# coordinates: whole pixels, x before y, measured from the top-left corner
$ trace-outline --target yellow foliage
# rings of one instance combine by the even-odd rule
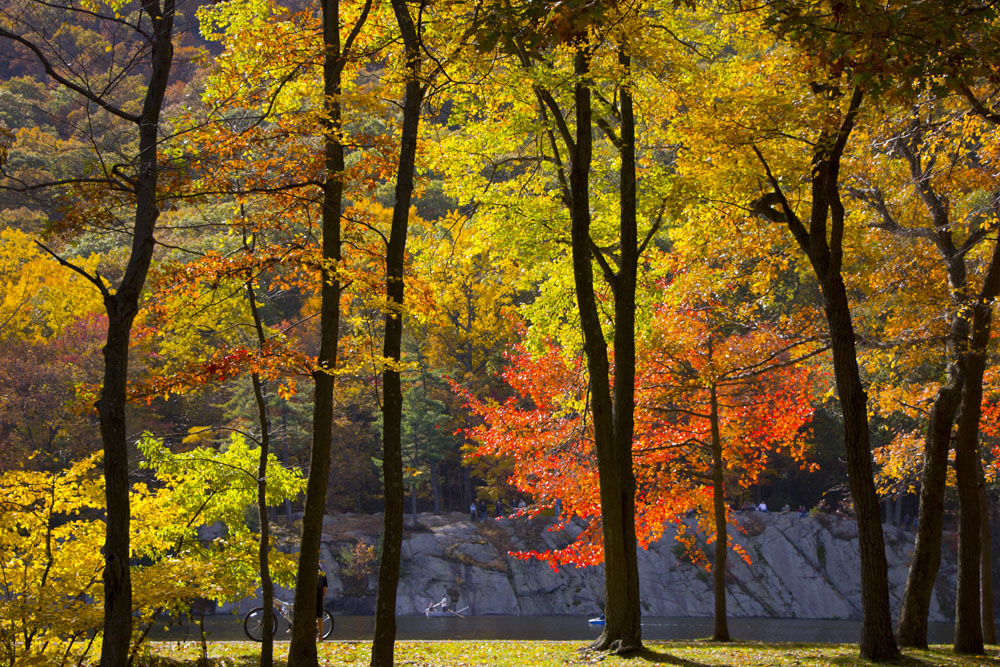
[[[0,339],[15,336],[31,341],[39,341],[58,334],[81,317],[104,312],[101,297],[97,289],[78,274],[60,265],[37,245],[31,236],[16,229],[7,228],[0,230]],[[76,261],[80,267],[90,272],[96,269],[100,259],[97,255]]]
[[[14,664],[53,664],[84,657],[91,644],[87,638],[99,633],[103,623],[103,589],[104,495],[103,480],[96,468],[100,456],[94,455],[58,472],[13,471],[0,476],[0,591],[0,657],[6,650]],[[237,438],[224,454],[204,449],[176,457],[148,436],[142,441],[155,469],[155,487],[136,483],[130,496],[133,600],[137,638],[159,613],[185,613],[194,597],[230,602],[252,594],[258,583],[256,534],[243,521],[243,511],[255,498],[256,451]],[[274,504],[298,493],[304,483],[300,475],[285,471],[272,460],[268,501]],[[286,586],[294,579],[294,563],[288,555],[272,550],[273,577]],[[206,544],[198,539],[197,527],[224,519],[229,527],[227,537]]]

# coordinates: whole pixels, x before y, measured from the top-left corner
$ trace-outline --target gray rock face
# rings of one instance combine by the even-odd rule
[[[553,549],[567,545],[583,526],[571,522],[561,531],[550,531],[552,519],[510,519],[473,523],[463,514],[438,515],[418,514],[417,529],[408,529],[402,548],[402,564],[397,606],[398,614],[418,614],[447,593],[453,607],[470,607],[470,613],[516,615],[591,615],[600,613],[603,601],[603,567],[552,567],[534,559],[520,560],[508,555],[508,551]],[[859,559],[856,523],[831,515],[798,517],[796,513],[755,513],[739,513],[739,528],[729,530],[733,539],[746,551],[751,563],[730,552],[726,570],[728,610],[732,617],[751,617],[857,619],[861,617]],[[714,608],[710,573],[691,562],[669,528],[661,541],[638,553],[643,613],[656,616],[711,616]],[[324,542],[320,557],[330,580],[328,607],[344,613],[370,613],[374,608],[374,564],[367,572],[342,560],[356,542],[377,543],[377,531],[358,529],[358,517],[330,517],[324,523]],[[898,608],[912,551],[913,533],[888,525],[884,527],[893,606]],[[955,554],[946,538],[929,620],[941,621],[950,619],[954,602]],[[710,557],[714,546],[698,543]]]

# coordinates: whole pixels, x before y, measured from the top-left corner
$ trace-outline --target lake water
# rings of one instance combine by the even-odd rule
[[[588,640],[597,637],[601,628],[588,625],[586,617],[556,616],[541,617],[519,616],[476,616],[461,618],[429,618],[422,616],[403,616],[397,618],[397,640],[475,640],[498,639],[531,640]],[[729,622],[729,630],[734,639],[766,641],[840,643],[857,643],[860,638],[860,621],[831,620],[732,618]],[[642,624],[644,640],[684,640],[711,637],[713,626],[712,618],[683,618],[645,617]],[[375,620],[369,616],[336,616],[332,640],[371,640]],[[245,640],[242,628],[242,619],[231,616],[206,617],[206,626],[210,640]],[[152,633],[152,639],[192,639],[197,637],[197,625],[187,628],[181,625],[166,632],[159,628]],[[945,623],[930,623],[929,643],[947,644],[952,642],[953,625]],[[280,640],[289,638],[282,620],[276,638]]]

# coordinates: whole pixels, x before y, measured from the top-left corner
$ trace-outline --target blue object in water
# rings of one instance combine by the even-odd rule
[[[605,619],[605,614],[601,614],[600,616],[593,618],[589,619],[588,622],[590,625],[597,626],[604,626],[606,622]]]

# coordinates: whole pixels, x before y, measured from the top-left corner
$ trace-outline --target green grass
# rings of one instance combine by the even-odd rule
[[[629,657],[609,656],[581,651],[584,642],[510,641],[398,641],[395,646],[396,665],[416,667],[566,667],[598,665],[609,667],[619,665],[633,667],[649,664],[675,665],[681,667],[816,667],[826,665],[846,667],[877,664],[859,658],[857,645],[738,642],[721,644],[702,641],[668,642],[647,641],[645,652]],[[906,650],[903,659],[893,664],[905,667],[971,667],[1000,666],[1000,648],[990,647],[985,657],[956,656],[948,646],[934,646],[928,651]],[[194,642],[153,642],[138,667],[196,667],[200,646]],[[323,642],[319,647],[319,664],[325,666],[368,666],[370,655],[370,641]],[[254,667],[258,660],[257,645],[246,642],[211,642],[208,646],[210,667]],[[284,667],[288,644],[281,642],[275,644],[275,666]]]

